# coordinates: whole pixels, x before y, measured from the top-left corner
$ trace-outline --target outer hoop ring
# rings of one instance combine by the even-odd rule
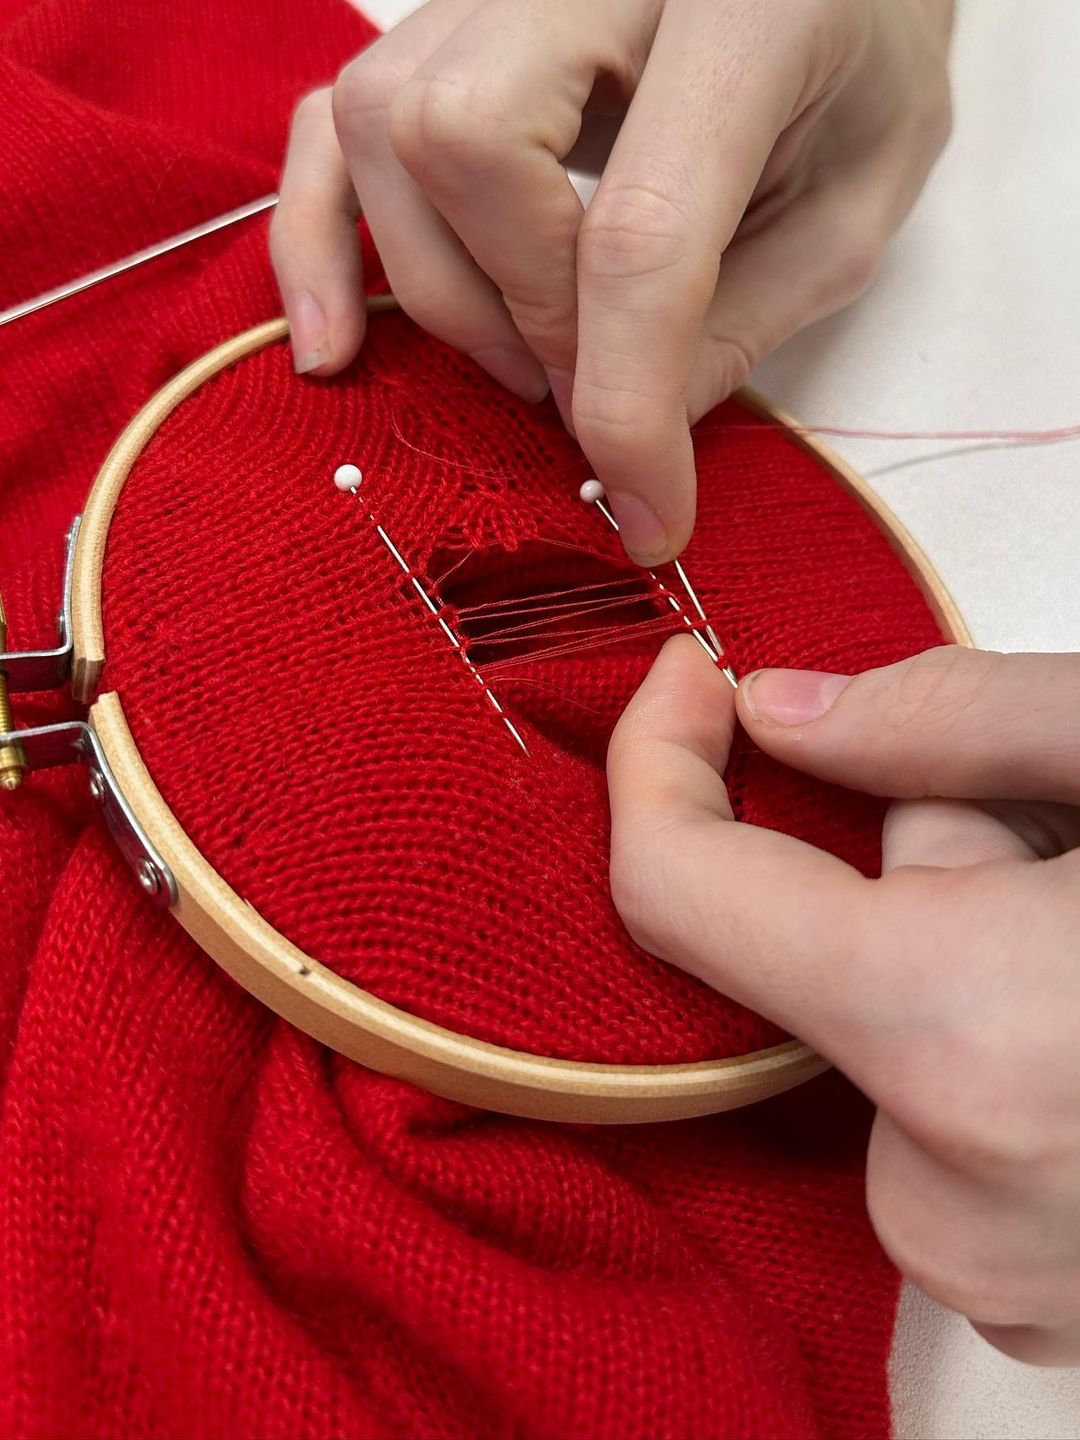
[[[138,752],[117,693],[95,696],[104,660],[101,586],[108,533],[118,497],[141,451],[171,412],[203,383],[238,361],[288,336],[287,321],[279,318],[239,334],[202,356],[166,385],[139,412],[116,441],[94,483],[83,516],[74,559],[72,610],[74,646],[73,694],[91,706],[90,718],[120,789],[178,883],[179,899],[173,913],[186,930],[237,982],[290,1023],[357,1062],[469,1105],[553,1122],[638,1123],[679,1119],[740,1107],[792,1088],[826,1069],[828,1063],[798,1040],[725,1060],[654,1066],[611,1065],[552,1059],[493,1045],[421,1020],[374,997],[299,950],[235,893],[199,852],[164,801]],[[945,633],[958,643],[971,644],[967,626],[924,552],[866,484],[823,444],[755,394],[743,391],[739,397],[749,408],[789,430],[874,517],[930,603]],[[372,297],[369,311],[394,308],[393,297]]]

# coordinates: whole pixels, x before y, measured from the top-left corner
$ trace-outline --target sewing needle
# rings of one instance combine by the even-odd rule
[[[67,283],[0,312],[0,327],[82,292],[104,281],[204,237],[272,208],[278,201],[277,194],[269,194],[213,218]]]
[[[722,664],[723,648],[708,621],[705,613],[680,561],[677,559],[671,562],[704,626],[708,639],[686,619],[690,632],[712,661],[720,667],[722,672],[734,688],[738,688],[738,680],[730,666]],[[597,480],[586,481],[581,488],[581,497],[587,503],[594,504],[615,532],[619,534],[619,526],[613,514],[606,504],[603,488]],[[648,575],[654,580],[673,608],[681,612],[681,608],[670,592],[666,591],[653,570],[647,570]]]

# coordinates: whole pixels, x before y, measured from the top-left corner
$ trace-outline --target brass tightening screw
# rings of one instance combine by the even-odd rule
[[[0,790],[13,791],[20,786],[27,773],[27,758],[23,745],[17,741],[0,745]],[[16,729],[9,699],[7,673],[0,667],[0,733],[12,732]],[[2,597],[0,597],[0,653],[7,647],[7,629]]]

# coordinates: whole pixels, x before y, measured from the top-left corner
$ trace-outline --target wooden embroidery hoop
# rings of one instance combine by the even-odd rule
[[[740,1056],[703,1062],[642,1066],[577,1062],[518,1052],[450,1031],[379,1000],[298,949],[237,895],[199,852],[164,801],[139,753],[117,693],[96,693],[105,657],[102,603],[103,562],[114,508],[132,467],[161,424],[197,388],[229,366],[288,336],[287,321],[279,318],[239,334],[202,356],[166,385],[140,410],[115,443],[93,484],[76,542],[72,574],[73,694],[90,707],[89,721],[122,795],[175,880],[179,898],[172,911],[194,940],[235,980],[284,1019],[335,1050],[368,1067],[407,1080],[440,1095],[482,1108],[556,1122],[635,1123],[680,1119],[744,1106],[792,1088],[828,1068],[824,1059],[796,1040]],[[945,635],[960,644],[972,643],[966,625],[927,556],[888,508],[837,455],[760,397],[744,390],[737,398],[751,410],[787,429],[873,516],[929,602]],[[389,296],[369,300],[372,312],[395,307]]]

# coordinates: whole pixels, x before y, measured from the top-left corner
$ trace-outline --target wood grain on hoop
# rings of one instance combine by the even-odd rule
[[[667,1065],[611,1065],[554,1059],[501,1047],[450,1031],[383,1002],[300,951],[245,902],[205,860],[166,804],[136,749],[118,694],[108,692],[94,702],[89,715],[120,788],[176,880],[180,898],[173,912],[187,932],[237,981],[287,1021],[362,1064],[471,1105],[552,1121],[634,1123],[684,1118],[748,1105],[804,1082],[827,1067],[807,1045],[794,1041],[729,1059]],[[229,366],[288,335],[283,318],[239,334],[193,363],[152,398],[117,440],[98,475],[86,507],[76,549],[73,578],[74,694],[86,703],[93,701],[105,659],[101,590],[105,550],[115,505],[136,459],[168,415],[198,387]],[[745,392],[739,397],[753,410],[787,428],[873,514],[934,609],[945,633],[960,644],[971,641],[951,597],[921,550],[865,483],[827,448],[758,397]],[[369,300],[370,309],[392,308],[391,296]]]

